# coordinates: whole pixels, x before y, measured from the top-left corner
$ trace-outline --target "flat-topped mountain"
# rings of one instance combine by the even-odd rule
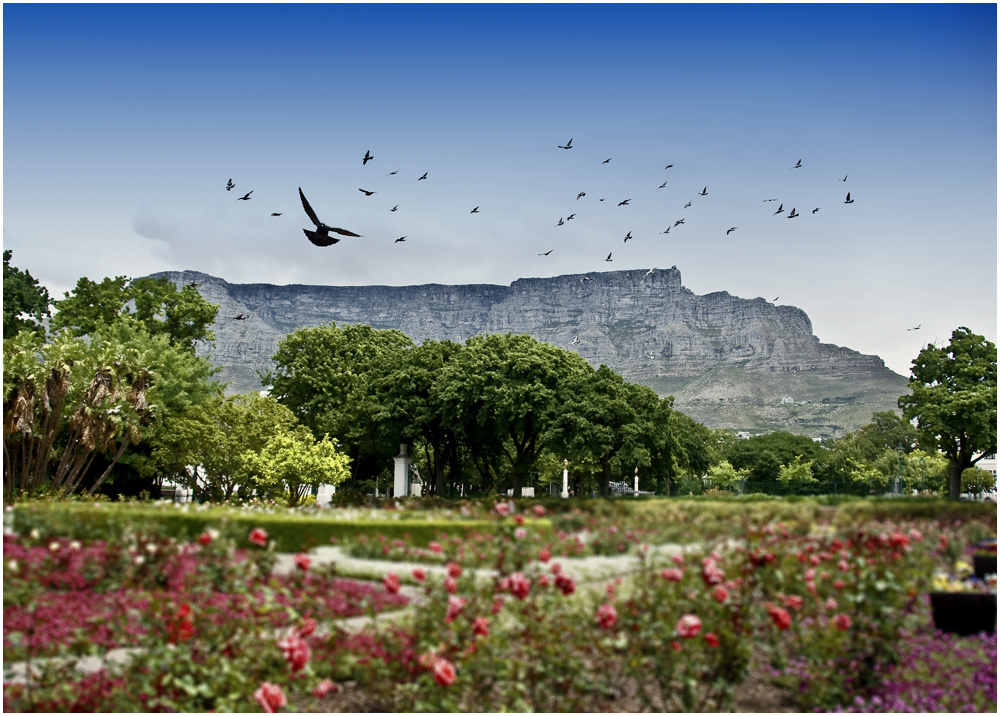
[[[743,430],[784,430],[814,436],[838,436],[870,421],[873,412],[896,409],[896,399],[907,391],[907,379],[888,369],[880,358],[818,341],[807,314],[798,308],[718,292],[699,296],[682,286],[680,271],[674,269],[619,271],[516,280],[510,285],[331,286],[235,284],[195,271],[159,273],[177,284],[196,282],[204,299],[220,306],[216,326],[216,346],[199,350],[223,370],[219,379],[230,382],[230,393],[262,389],[256,371],[270,370],[279,340],[298,327],[313,327],[330,322],[399,329],[417,343],[427,339],[461,341],[480,333],[523,333],[578,353],[593,365],[607,364],[629,381],[649,385],[661,395],[674,395],[677,408],[705,425]]]

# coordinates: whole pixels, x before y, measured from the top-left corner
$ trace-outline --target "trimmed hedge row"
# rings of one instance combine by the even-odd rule
[[[34,502],[15,504],[13,511],[14,529],[20,534],[28,534],[35,528],[44,537],[60,537],[84,540],[117,540],[130,533],[139,532],[190,541],[210,527],[244,547],[250,546],[247,537],[253,527],[262,527],[275,542],[275,549],[280,552],[296,552],[330,544],[333,537],[339,542],[350,541],[361,535],[371,538],[404,539],[414,546],[425,546],[443,533],[464,535],[473,532],[495,532],[500,525],[496,521],[478,520],[363,519],[347,520],[315,515],[254,513],[220,508],[203,509],[147,506],[139,504]],[[539,529],[552,529],[544,519],[534,522]]]

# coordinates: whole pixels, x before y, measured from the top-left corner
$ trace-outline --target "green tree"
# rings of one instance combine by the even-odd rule
[[[872,422],[845,436],[839,441],[841,449],[851,446],[861,455],[870,460],[874,460],[885,450],[896,450],[901,446],[906,454],[916,449],[918,438],[917,430],[911,422],[891,411],[873,413]]]
[[[731,490],[740,486],[747,478],[749,471],[745,469],[738,470],[731,465],[728,461],[725,460],[710,467],[707,474],[713,486],[716,487]]]
[[[3,338],[12,338],[21,331],[26,329],[44,335],[43,319],[50,315],[50,299],[47,289],[27,272],[10,265],[12,250],[4,250],[3,291]]]
[[[308,429],[302,428],[273,436],[260,451],[248,451],[241,456],[253,480],[259,489],[266,492],[282,494],[290,507],[298,506],[311,489],[322,484],[337,484],[343,482],[350,474],[348,457],[338,451],[332,441],[326,436],[321,440],[315,441]]]
[[[351,461],[352,481],[361,482],[374,479],[384,471],[398,448],[398,437],[380,429],[376,419],[383,411],[376,386],[400,365],[406,351],[413,348],[413,342],[399,330],[379,330],[366,325],[346,325],[341,328],[332,323],[314,328],[299,328],[281,341],[274,357],[276,368],[262,377],[265,383],[271,385],[270,394],[293,411],[300,423],[309,428],[315,437],[334,435],[343,446]]]
[[[949,498],[955,500],[961,496],[961,474],[988,454],[997,453],[997,353],[995,344],[961,326],[953,332],[949,343],[941,348],[928,344],[912,363],[909,395],[900,396],[898,403],[906,420],[916,419],[918,433],[923,446],[938,448],[949,460]]]
[[[179,288],[166,278],[147,277],[133,280],[123,276],[103,279],[101,283],[94,282],[85,277],[79,279],[74,291],[65,293],[65,299],[54,302],[57,312],[51,322],[52,330],[65,329],[78,336],[94,334],[101,326],[111,325],[123,317],[131,317],[143,324],[150,335],[166,337],[171,345],[193,352],[197,341],[214,341],[214,333],[209,328],[214,322],[219,307],[205,301],[194,287],[186,285]]]
[[[474,455],[505,455],[511,468],[513,495],[519,498],[523,483],[533,469],[534,463],[545,446],[545,434],[564,401],[569,399],[567,387],[575,373],[591,371],[589,364],[574,353],[539,341],[527,335],[495,334],[471,337],[455,359],[442,368],[438,390],[446,418],[472,449]]]
[[[812,460],[803,462],[801,456],[796,456],[794,460],[790,463],[782,466],[779,472],[778,481],[789,487],[793,487],[808,483],[814,483],[818,480],[813,476],[812,467]]]

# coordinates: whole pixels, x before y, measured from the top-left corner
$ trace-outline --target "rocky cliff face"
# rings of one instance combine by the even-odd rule
[[[256,372],[270,370],[278,341],[298,327],[314,327],[330,321],[399,329],[417,343],[426,339],[462,341],[479,333],[523,333],[578,353],[593,365],[606,364],[633,382],[648,384],[662,395],[674,395],[678,409],[709,426],[742,429],[785,429],[800,433],[833,437],[868,422],[873,411],[895,409],[896,398],[906,391],[906,378],[887,369],[880,358],[818,341],[807,315],[798,308],[739,298],[724,292],[698,296],[682,286],[680,272],[673,268],[653,271],[621,271],[518,280],[509,286],[483,285],[360,286],[351,287],[251,284],[230,284],[221,279],[193,271],[159,273],[178,284],[195,281],[205,299],[219,306],[215,349],[202,349],[212,362],[223,367],[220,379],[230,382],[231,393],[262,389]],[[233,320],[240,312],[250,316],[245,320]]]

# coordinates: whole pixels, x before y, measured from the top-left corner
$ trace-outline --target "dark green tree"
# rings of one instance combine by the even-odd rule
[[[27,271],[23,271],[10,265],[12,250],[4,250],[3,293],[3,338],[12,338],[22,330],[29,329],[44,336],[43,319],[50,315],[50,299],[47,289],[43,286]]]
[[[940,450],[949,460],[949,498],[955,500],[960,498],[963,472],[988,454],[995,454],[997,449],[997,353],[995,344],[963,327],[953,331],[950,343],[941,347],[927,345],[912,363],[909,395],[900,396],[898,403],[906,420],[916,419],[920,441],[925,446]]]

